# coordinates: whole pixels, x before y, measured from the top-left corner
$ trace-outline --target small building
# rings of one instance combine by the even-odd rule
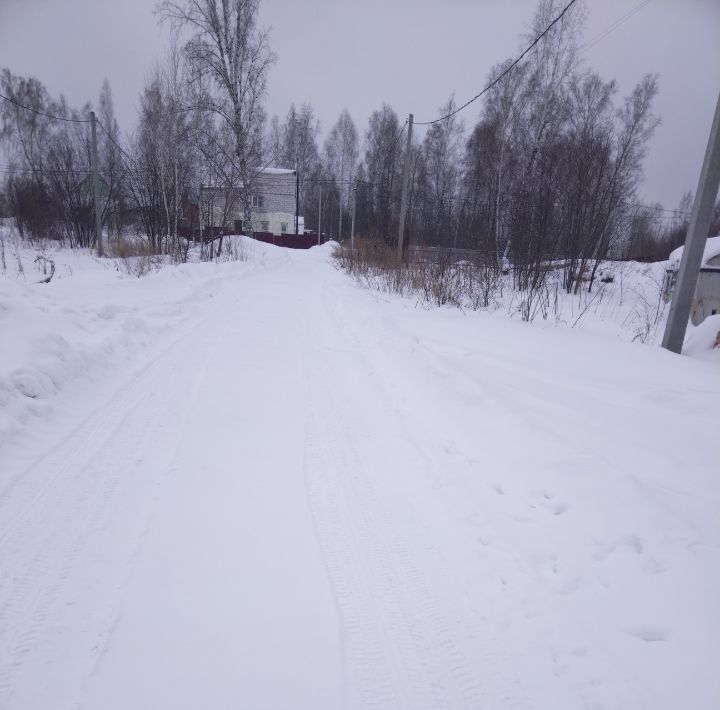
[[[690,319],[694,326],[699,325],[706,317],[720,313],[720,235],[707,239],[702,260],[696,288],[691,307]],[[666,302],[671,300],[684,247],[680,247],[671,253],[663,287],[663,297]]]
[[[259,232],[277,235],[295,233],[296,206],[296,170],[281,168],[259,168],[253,180],[251,200],[251,220],[249,224],[244,218],[241,187],[229,188],[201,186],[200,191],[200,208],[204,233],[227,232],[244,233]],[[304,218],[298,215],[298,233],[302,234],[304,229]]]

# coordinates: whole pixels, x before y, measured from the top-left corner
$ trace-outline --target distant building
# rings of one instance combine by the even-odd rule
[[[707,238],[697,284],[691,307],[690,319],[693,325],[699,325],[706,317],[720,313],[720,236]],[[671,300],[684,247],[680,247],[671,253],[663,287],[663,298],[667,301]]]
[[[251,198],[251,222],[245,221],[240,188],[200,187],[200,211],[204,234],[218,232],[224,227],[226,232],[242,233],[259,232],[278,235],[295,233],[296,198],[296,176],[294,170],[282,168],[262,168],[256,173]],[[299,216],[298,234],[302,234],[304,230],[304,218]]]

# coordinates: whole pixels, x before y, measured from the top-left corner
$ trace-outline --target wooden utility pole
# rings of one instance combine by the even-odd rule
[[[413,114],[409,114],[408,121],[408,131],[404,166],[403,173],[402,196],[400,218],[398,240],[398,261],[401,262],[403,257],[403,246],[405,225],[408,203],[411,152],[412,142],[413,120]]]
[[[707,236],[720,183],[720,96],[717,104],[694,202],[682,257],[662,343],[662,347],[679,354],[682,350],[692,303],[696,288]]]
[[[96,130],[96,117],[95,113],[90,111],[91,129],[91,171],[93,187],[95,218],[95,225],[97,252],[100,257],[104,256],[102,236],[101,209],[100,204],[100,184],[98,170],[97,135]]]

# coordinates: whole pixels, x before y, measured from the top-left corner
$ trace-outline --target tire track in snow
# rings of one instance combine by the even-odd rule
[[[103,450],[83,460],[83,450],[73,452],[69,458],[63,486],[44,489],[45,494],[34,499],[31,507],[4,541],[15,577],[12,584],[2,585],[8,594],[0,599],[0,632],[2,656],[11,660],[0,673],[0,702],[11,692],[15,677],[45,630],[50,607],[60,600],[61,593],[93,533],[97,531],[119,491],[124,473],[130,473],[139,453],[147,451],[157,434],[157,427],[147,426],[144,419],[131,426],[129,420],[140,408],[140,401],[112,426],[108,444]],[[32,551],[29,560],[23,549]],[[38,538],[36,529],[44,531]],[[102,465],[111,460],[112,466]]]
[[[150,369],[158,367],[165,357],[196,336],[200,330],[208,326],[210,318],[205,317],[188,324],[180,335],[164,346],[127,378],[131,384],[123,387],[81,421],[74,428],[23,470],[6,482],[0,493],[0,512],[7,508],[21,511],[18,518],[32,505],[24,498],[43,495],[45,487],[56,483],[65,469],[63,456],[68,453],[66,447],[72,446],[80,457],[86,450],[89,454],[101,450],[107,438],[105,434],[110,423],[107,410],[121,409],[134,406],[138,396],[141,401],[147,392],[131,385],[147,374]],[[235,273],[227,275],[216,275],[201,281],[195,289],[180,300],[179,304],[195,304],[200,299],[215,298],[221,291],[221,287],[228,282],[233,283],[238,278]],[[287,257],[267,264],[261,259],[262,269],[254,268],[241,274],[243,284],[279,270],[287,261]],[[59,462],[54,468],[55,474],[50,476],[43,475],[41,481],[30,480],[50,457]],[[17,520],[13,518],[4,525],[0,522],[0,545]]]
[[[431,590],[424,574],[405,543],[346,434],[329,422],[338,421],[338,412],[327,410],[318,418],[321,406],[313,402],[308,413],[308,476],[309,497],[344,627],[344,634],[365,708],[476,708],[479,694],[477,682],[451,631],[438,598]]]
[[[176,463],[180,439],[183,432],[188,425],[190,416],[190,403],[196,401],[201,385],[207,373],[210,361],[217,351],[219,336],[213,339],[212,347],[207,347],[201,359],[202,363],[195,371],[194,384],[187,389],[191,394],[187,397],[179,417],[173,445],[166,458],[164,477],[177,470]],[[119,622],[122,616],[122,600],[114,612],[113,619],[107,627],[103,639],[97,646],[97,651],[92,668],[82,685],[82,691],[87,690],[87,682],[96,675],[99,667],[111,646]],[[150,530],[155,516],[155,504],[159,495],[159,491],[153,502],[152,508],[146,518],[134,543],[128,559],[128,570],[122,585],[123,596],[127,586],[130,582],[144,541]],[[81,700],[74,710],[80,710],[84,705]]]
[[[0,589],[0,706],[11,707],[16,684],[29,657],[36,652],[50,622],[65,621],[66,614],[54,613],[60,604],[75,605],[74,595],[82,595],[84,585],[93,584],[107,597],[115,596],[127,575],[128,558],[120,559],[114,569],[106,568],[107,578],[93,578],[93,565],[103,563],[103,534],[119,498],[128,493],[147,471],[142,461],[146,456],[152,459],[159,440],[166,436],[182,404],[183,390],[176,386],[187,364],[178,351],[181,344],[199,331],[204,322],[176,340],[141,370],[141,374],[114,396],[101,412],[68,436],[48,455],[28,469],[41,481],[35,494],[26,496],[25,505],[2,531],[0,546],[5,571]],[[73,631],[89,657],[96,651],[110,618],[90,618],[79,609],[69,614],[83,625]],[[16,499],[30,492],[30,482],[26,480],[20,490],[16,487],[0,501],[0,512],[19,503]],[[42,473],[55,472],[43,483]],[[101,616],[107,617],[110,613],[106,605]],[[150,474],[157,480],[157,471],[151,467]],[[57,649],[55,661],[65,650]],[[93,445],[88,444],[89,437],[96,441]]]
[[[383,632],[377,623],[371,623],[377,616],[367,578],[362,569],[348,564],[348,560],[357,560],[362,552],[348,527],[346,506],[336,478],[327,468],[327,455],[322,444],[323,436],[314,414],[308,411],[306,422],[307,429],[306,448],[306,476],[308,496],[322,552],[341,619],[343,651],[345,657],[352,655],[353,671],[362,699],[362,707],[371,710],[399,706],[392,675],[389,670],[390,664]],[[344,688],[346,693],[351,669],[345,668]]]
[[[383,438],[383,433],[368,428],[361,417],[348,418],[334,403],[329,384],[335,378],[348,378],[348,373],[332,372],[332,364],[326,364],[322,378],[308,374],[312,382],[307,397],[306,476],[310,503],[343,626],[344,639],[363,708],[476,708],[480,701],[480,691],[474,674],[451,629],[441,603],[377,490],[354,442],[361,440],[366,447]],[[433,574],[450,574],[434,565]],[[318,356],[306,359],[317,362]],[[305,371],[315,373],[309,365]]]
[[[533,385],[530,398],[534,406],[525,412],[518,397],[522,387],[515,385],[504,387],[503,381],[497,382],[487,372],[481,380],[432,348],[419,346],[421,367],[429,365],[432,371],[443,377],[452,388],[454,397],[460,400],[469,396],[480,402],[490,402],[508,418],[522,422],[526,430],[555,438],[570,450],[578,450],[578,444],[547,415],[548,411],[567,413],[563,408],[567,403],[550,390],[550,383],[537,381],[525,373],[520,380]],[[341,293],[329,291],[323,299],[333,323],[333,330],[345,341],[345,346],[356,355],[359,367],[370,371],[384,395],[384,404],[394,412],[398,421],[403,422],[401,436],[405,443],[414,445],[420,455],[432,456],[432,449],[438,445],[429,419],[403,406],[400,388],[392,381],[382,377],[384,360],[392,361],[394,346],[388,347],[388,340],[401,343],[402,335],[391,328],[389,322],[382,322],[382,318],[373,319],[374,329],[361,329],[347,313],[353,313],[353,309],[344,308]],[[573,621],[592,642],[590,646],[600,648],[613,665],[616,675],[623,677],[629,689],[634,705],[638,707],[665,707],[663,700],[642,686],[615,655],[601,643],[594,632],[573,614]],[[503,707],[533,708],[536,701],[520,677],[512,691],[513,697],[503,697]],[[559,608],[565,605],[554,590],[545,590],[544,604]],[[623,473],[622,468],[608,458],[602,457],[609,468]],[[496,528],[495,533],[504,538],[510,549],[514,549],[513,543]],[[591,677],[586,684],[592,689],[598,683],[597,679]],[[513,657],[504,657],[503,662],[507,667],[514,663]],[[548,388],[547,402],[542,398],[543,388]],[[465,453],[461,447],[454,452],[458,457]],[[595,404],[606,404],[601,398],[594,398]],[[497,659],[488,658],[489,662],[496,666]],[[496,702],[491,701],[488,707],[496,707]],[[505,368],[494,367],[492,373]],[[412,426],[407,425],[406,420],[412,422]]]
[[[117,414],[136,407],[147,398],[148,382],[153,383],[154,373],[158,372],[167,356],[196,334],[208,322],[204,320],[171,342],[131,377],[131,384],[124,387],[102,406],[94,411],[71,432],[59,441],[49,450],[19,474],[15,478],[0,495],[0,512],[6,509],[19,510],[8,522],[0,526],[0,545],[3,545],[13,530],[43,497],[51,493],[51,489],[62,481],[75,460],[86,458],[103,449],[116,427]],[[47,477],[47,468],[55,472]],[[28,480],[34,476],[42,480]]]

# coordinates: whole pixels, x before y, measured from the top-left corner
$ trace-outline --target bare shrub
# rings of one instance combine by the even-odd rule
[[[225,241],[220,251],[220,255],[216,257],[215,262],[229,261],[248,261],[248,253],[244,239],[232,238],[225,239]]]
[[[539,314],[545,321],[550,313],[551,303],[557,303],[557,289],[552,296],[551,287],[547,280],[547,270],[538,270],[537,265],[533,265],[532,272],[520,271],[516,268],[514,276],[514,293],[519,297],[519,304],[515,310],[520,313],[523,322],[533,322]],[[511,301],[511,307],[515,300],[514,297]]]
[[[130,275],[140,278],[158,268],[163,262],[162,257],[154,253],[148,244],[139,240],[132,240],[125,237],[119,237],[108,244],[107,252],[109,257],[115,259],[118,269]]]
[[[632,327],[634,335],[633,340],[645,344],[654,342],[659,328],[662,323],[667,305],[662,296],[663,285],[661,280],[651,275],[653,287],[649,293],[639,290],[635,290],[637,298],[635,306],[624,321],[623,326],[629,323]]]
[[[21,237],[17,233],[14,245],[14,254],[16,261],[17,267],[17,277],[24,276],[24,267],[22,259],[22,252]]]
[[[439,306],[448,305],[475,309],[486,308],[495,302],[502,289],[502,284],[499,269],[493,266],[454,261],[451,255],[440,251],[420,248],[412,251],[407,261],[399,261],[396,250],[378,240],[358,239],[354,250],[345,245],[336,247],[333,255],[336,265],[364,286],[404,296],[417,296],[420,303]]]
[[[570,327],[574,328],[577,326],[588,312],[592,309],[596,312],[602,302],[605,292],[607,283],[614,283],[614,276],[603,276],[599,285],[593,292],[582,290],[579,296],[579,308],[578,313]]]
[[[50,283],[55,273],[55,264],[53,260],[41,254],[39,254],[34,261],[42,271],[44,278],[37,283],[44,284]]]
[[[496,265],[482,264],[475,265],[464,262],[457,265],[461,277],[463,281],[463,291],[466,295],[468,301],[467,305],[474,310],[489,309],[492,305],[497,305],[502,298],[503,290],[503,281],[501,271]]]

